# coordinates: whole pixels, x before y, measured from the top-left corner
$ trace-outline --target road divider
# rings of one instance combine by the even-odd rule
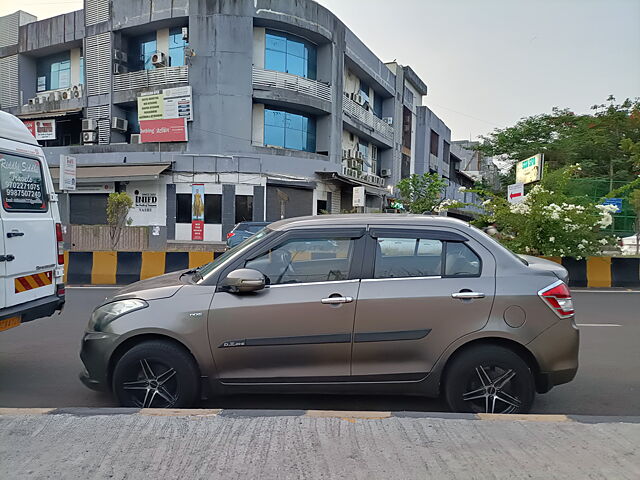
[[[185,269],[198,267],[214,260],[221,252],[204,252],[200,251],[182,252],[156,252],[152,251],[120,252],[109,251],[73,252],[65,252],[65,283],[72,285],[126,285],[134,282]]]
[[[631,288],[640,287],[640,258],[608,257],[589,257],[578,260],[573,258],[565,257],[543,257],[562,265],[569,271],[570,287],[606,288],[617,287],[626,287]]]

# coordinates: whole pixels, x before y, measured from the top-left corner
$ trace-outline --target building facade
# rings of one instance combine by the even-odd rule
[[[398,181],[413,173],[436,172],[450,180],[452,191],[458,189],[450,169],[450,130],[422,103],[428,87],[409,66],[383,62],[331,12],[311,0],[85,0],[84,9],[40,21],[22,11],[0,18],[0,108],[22,118],[42,144],[56,179],[60,155],[76,157],[78,189],[64,198],[67,223],[104,223],[107,193],[124,190],[134,198],[133,225],[150,225],[164,240],[191,241],[193,184],[204,191],[204,241],[222,241],[236,222],[244,220],[271,221],[293,216],[350,211],[353,207],[353,187],[364,187],[366,194],[365,211],[383,210]]]

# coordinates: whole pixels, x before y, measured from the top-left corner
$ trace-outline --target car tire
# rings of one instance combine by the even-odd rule
[[[447,368],[444,383],[444,395],[449,408],[455,412],[482,413],[500,413],[504,414],[527,413],[531,408],[535,395],[535,387],[534,374],[527,363],[520,355],[505,347],[494,345],[481,345],[464,351],[455,357]]]
[[[173,343],[165,341],[147,341],[136,345],[122,355],[115,366],[112,385],[113,391],[121,406],[126,407],[151,408],[189,408],[197,401],[199,394],[199,371],[196,363],[190,353],[183,348]]]

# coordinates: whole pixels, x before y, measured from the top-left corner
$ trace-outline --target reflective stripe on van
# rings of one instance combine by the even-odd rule
[[[39,273],[31,275],[16,278],[14,281],[15,293],[20,293],[25,291],[50,285],[53,283],[52,272],[48,270],[48,272]]]

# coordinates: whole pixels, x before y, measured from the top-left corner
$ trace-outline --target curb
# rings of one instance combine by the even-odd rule
[[[390,418],[433,419],[487,421],[498,422],[548,422],[552,423],[567,422],[586,424],[621,423],[640,424],[640,416],[602,416],[551,414],[484,414],[436,412],[390,411],[354,411],[308,410],[205,409],[189,409],[85,408],[0,408],[0,416],[9,416],[70,415],[78,417],[106,416],[119,415],[134,415],[168,417],[215,417],[238,418],[293,417],[330,418],[345,420],[352,422],[359,420],[382,420]]]

